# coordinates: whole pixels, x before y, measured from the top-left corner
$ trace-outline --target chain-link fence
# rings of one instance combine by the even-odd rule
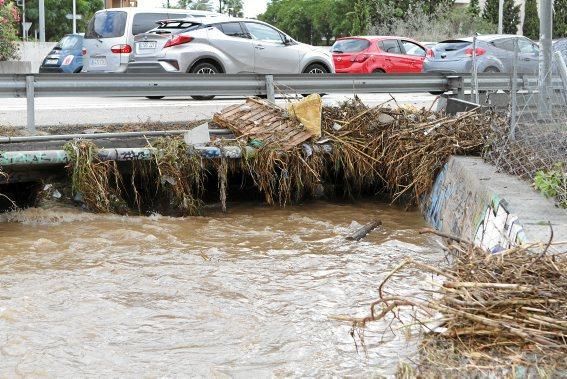
[[[561,53],[557,51],[554,55],[552,68],[540,83],[529,89],[518,91],[512,85],[512,90],[503,94],[494,94],[505,100],[499,104],[508,106],[509,124],[497,132],[497,137],[485,154],[485,158],[503,171],[520,177],[533,183],[536,188],[547,196],[555,199],[559,205],[567,209],[567,68]],[[512,83],[516,83],[513,76],[522,79],[517,69],[522,65],[521,55],[516,54],[515,68],[512,77]]]

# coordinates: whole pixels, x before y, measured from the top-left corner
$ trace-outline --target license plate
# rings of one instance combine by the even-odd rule
[[[157,45],[157,42],[155,41],[144,41],[138,43],[140,49],[155,49]]]
[[[57,59],[47,59],[46,62],[47,65],[57,65],[59,60]]]
[[[104,57],[92,57],[90,61],[91,66],[105,66],[106,64],[106,58]]]

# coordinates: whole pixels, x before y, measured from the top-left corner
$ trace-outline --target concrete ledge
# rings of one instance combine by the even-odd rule
[[[27,61],[0,61],[0,74],[24,74],[31,73],[31,62]]]
[[[464,238],[492,251],[504,250],[514,243],[531,242],[547,242],[550,237],[550,222],[554,232],[554,241],[567,240],[567,211],[557,208],[551,200],[545,198],[533,189],[528,183],[513,176],[497,172],[495,167],[484,162],[481,158],[461,157],[452,157],[436,179],[432,192],[422,209],[427,220],[438,230]]]

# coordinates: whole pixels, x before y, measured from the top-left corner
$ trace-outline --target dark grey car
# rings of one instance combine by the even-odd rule
[[[538,72],[539,47],[536,43],[525,37],[514,35],[482,35],[477,37],[477,44],[476,51],[478,72],[496,72],[509,73],[513,71],[515,40],[517,40],[519,49],[518,60],[518,74],[534,74]],[[462,73],[468,73],[472,72],[473,38],[466,38],[443,41],[431,48],[423,65],[423,72]]]

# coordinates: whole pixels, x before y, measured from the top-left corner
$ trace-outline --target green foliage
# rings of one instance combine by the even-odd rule
[[[272,0],[264,14],[260,15],[260,19],[276,26],[300,41],[312,44],[331,44],[334,38],[372,33],[377,34],[395,34],[406,35],[420,40],[433,41],[453,37],[452,33],[463,35],[474,32],[486,33],[496,31],[492,24],[480,18],[480,8],[477,15],[472,17],[465,10],[453,7],[454,0]]]
[[[473,17],[477,17],[481,15],[481,10],[479,2],[479,0],[471,0],[467,8],[467,12]]]
[[[370,27],[371,7],[370,1],[366,0],[354,0],[353,10],[350,14],[351,18],[352,16],[353,23],[351,31],[351,34],[356,35],[360,35],[365,33]]]
[[[17,41],[18,22],[20,19],[18,10],[11,1],[6,3],[2,0],[0,0],[0,61],[4,61],[17,58],[18,52],[16,41]]]
[[[222,2],[222,6],[223,8],[221,13],[229,14],[230,16],[237,17],[243,17],[243,1],[241,0],[223,0]]]
[[[300,41],[313,44],[319,44],[323,36],[332,36],[336,31],[336,19],[333,14],[333,10],[332,5],[338,1],[335,0],[273,0],[269,5],[266,12],[258,17],[259,19],[269,23],[281,29]],[[324,6],[329,6],[325,10]]]
[[[421,7],[413,11],[404,19],[400,18],[393,18],[390,22],[379,24],[371,29],[371,33],[379,35],[401,35],[409,37],[419,41],[437,41],[464,36],[469,36],[477,32],[483,34],[495,33],[496,26],[486,21],[479,16],[472,17],[467,8],[455,8],[451,7],[446,10],[441,9],[433,14],[427,14]]]
[[[174,7],[176,8],[196,10],[207,11],[213,11],[214,6],[212,2],[209,0],[179,0],[177,5]]]
[[[537,7],[537,0],[527,0],[525,6],[525,14],[523,28],[523,35],[533,40],[539,40],[539,30],[540,26],[539,21],[539,17]]]
[[[567,0],[554,0],[554,8],[553,31],[553,38],[563,38],[567,37]]]
[[[521,8],[520,5],[516,5],[514,0],[504,0],[503,19],[503,34],[516,34],[520,20],[520,12]],[[483,13],[483,18],[487,21],[498,26],[499,12],[499,0],[486,0],[485,7]]]
[[[551,170],[541,170],[536,173],[534,182],[535,188],[541,192],[544,196],[558,199],[557,200],[560,207],[567,208],[567,173],[564,163],[557,163]]]
[[[72,33],[72,20],[67,20],[66,15],[72,13],[72,0],[44,0],[45,6],[46,41],[57,41],[67,34]],[[104,8],[104,0],[76,0],[76,6],[77,14],[82,15],[82,19],[77,21],[77,32],[84,32],[88,22],[95,12]],[[26,0],[26,20],[33,22],[33,28],[37,30],[39,26],[39,13],[38,0]]]

